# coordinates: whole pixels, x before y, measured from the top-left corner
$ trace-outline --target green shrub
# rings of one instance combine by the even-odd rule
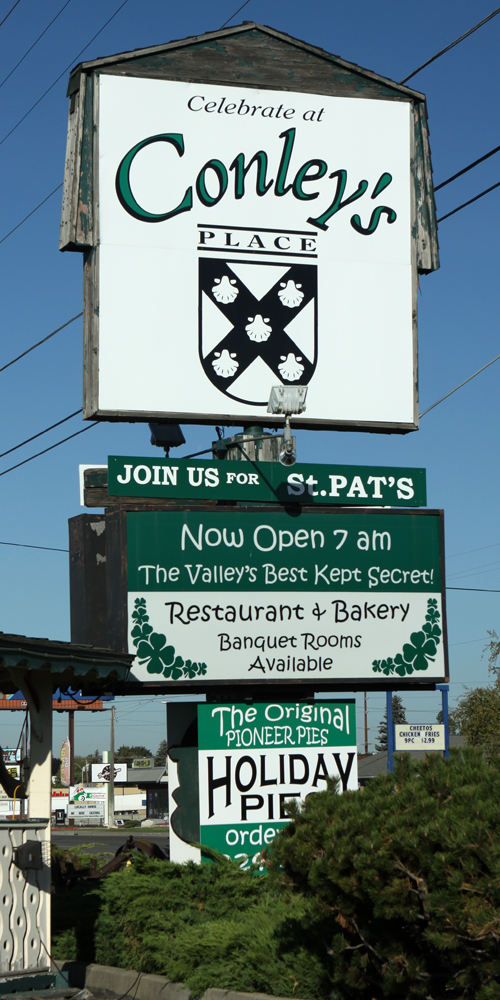
[[[346,1000],[381,1000],[385,998],[432,998],[436,1000],[492,1000],[500,997],[500,763],[498,756],[489,765],[482,754],[470,749],[456,752],[449,763],[438,754],[416,762],[405,755],[396,762],[394,775],[386,774],[370,782],[362,792],[332,795],[332,789],[309,796],[301,806],[289,806],[294,822],[283,829],[268,851],[275,887],[301,894],[309,904],[309,919],[314,921],[322,948],[321,963],[332,987]]]
[[[285,892],[276,897],[267,892],[267,877],[255,877],[220,855],[213,864],[193,864],[180,865],[136,857],[124,871],[110,876],[101,886],[102,907],[96,926],[96,961],[105,964],[137,969],[163,975],[172,980],[185,982],[198,996],[211,987],[260,992],[302,998],[331,996],[331,991],[320,961],[316,955],[304,901]],[[303,941],[296,945],[299,928]]]
[[[51,907],[52,915],[52,939],[51,954],[56,960],[63,959],[90,962],[95,961],[94,927],[101,903],[100,897],[96,892],[96,883],[81,882],[76,884],[71,888],[63,888],[60,883],[62,879],[55,877],[54,882]],[[109,860],[111,855],[94,851],[94,844],[85,844],[70,850],[61,850],[52,844],[52,857],[63,878],[73,868],[77,869],[88,866],[94,857],[97,861],[98,868]]]

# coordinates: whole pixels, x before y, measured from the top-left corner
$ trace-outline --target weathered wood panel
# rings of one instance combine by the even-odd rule
[[[127,563],[126,540],[126,513],[120,510],[116,510],[106,514],[107,556],[106,570],[107,578],[107,605],[108,627],[108,642],[111,649],[122,652],[128,652],[128,618],[127,595]]]
[[[417,103],[414,108],[415,144],[415,155],[412,165],[416,196],[417,222],[417,265],[419,273],[429,273],[439,268],[439,251],[435,205],[433,189],[431,156],[428,135],[428,127],[426,109],[424,103]]]
[[[333,96],[346,96],[411,101],[411,93],[405,93],[403,89],[366,75],[362,69],[347,67],[327,53],[320,55],[306,48],[275,37],[255,28],[230,37],[209,40],[158,53],[154,53],[100,67],[99,72],[130,76],[143,76],[165,79],[283,90],[317,93]]]
[[[81,169],[79,181],[79,190],[78,203],[76,211],[76,244],[82,247],[95,245],[94,230],[93,208],[94,172],[94,98],[95,80],[93,76],[87,76],[85,87],[85,105],[81,144]]]
[[[86,79],[83,75],[79,90],[71,95],[69,106],[65,169],[64,176],[59,247],[60,251],[78,249],[76,232],[81,170],[81,153],[85,106]]]
[[[83,284],[84,313],[83,322],[83,419],[91,419],[97,411],[98,405],[98,366],[99,322],[98,306],[99,300],[99,275],[97,258],[98,248],[85,248]]]
[[[94,645],[103,648],[107,646],[106,550],[105,515],[82,514],[69,520],[70,576],[70,603],[71,639],[73,643]]]

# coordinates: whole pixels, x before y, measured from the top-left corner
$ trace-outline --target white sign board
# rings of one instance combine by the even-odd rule
[[[416,725],[405,724],[404,726],[400,725],[395,725],[395,751],[421,750],[445,750],[445,729],[444,724]]]
[[[317,95],[107,75],[99,76],[99,130],[98,185],[99,238],[92,307],[85,324],[95,359],[85,415],[132,417],[165,416],[198,422],[263,421],[272,386],[308,385],[307,412],[295,421],[301,426],[359,426],[368,428],[412,430],[416,427],[414,298],[416,272],[412,254],[411,107],[405,102]]]
[[[105,803],[102,801],[96,801],[92,799],[85,799],[74,802],[70,802],[68,806],[68,816],[75,818],[90,818],[103,819],[105,814]]]
[[[110,765],[107,763],[103,764],[91,764],[91,782],[110,782]],[[126,782],[128,765],[120,763],[114,765],[114,782]]]
[[[95,801],[105,802],[108,795],[108,790],[104,788],[93,788],[81,785],[71,786],[69,798],[73,801],[78,802],[90,800]]]

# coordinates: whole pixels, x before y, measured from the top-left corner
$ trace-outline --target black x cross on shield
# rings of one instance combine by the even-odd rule
[[[201,363],[208,378],[217,389],[238,401],[255,405],[267,405],[271,385],[276,381],[286,385],[307,385],[315,371],[317,355],[317,266],[307,263],[279,264],[245,264],[242,269],[240,261],[226,261],[202,257],[199,261],[199,351]],[[267,269],[262,287],[267,289],[261,297],[252,292],[237,271],[252,275],[249,267]],[[293,328],[290,333],[285,330],[309,306],[302,325],[302,345],[294,341]],[[261,363],[256,378],[238,381],[259,359]],[[218,328],[222,335],[218,341]]]

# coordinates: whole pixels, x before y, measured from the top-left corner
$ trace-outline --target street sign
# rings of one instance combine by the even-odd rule
[[[431,750],[442,751],[446,750],[445,743],[445,728],[444,724],[404,724],[406,725],[395,725],[395,751]]]
[[[198,38],[80,65],[72,75],[60,249],[85,250],[85,370],[84,417],[122,420],[173,419],[181,422],[282,424],[280,418],[265,415],[271,388],[277,385],[309,386],[307,409],[296,425],[404,432],[417,429],[416,312],[417,269],[425,273],[439,267],[424,96],[270,28],[249,24]]]
[[[90,788],[80,784],[69,788],[68,816],[72,818],[91,819],[98,821],[104,820],[106,808],[106,801],[109,790],[102,788]]]
[[[198,705],[200,843],[241,862],[242,869],[251,861],[258,863],[262,849],[270,844],[279,830],[289,821],[285,809],[286,802],[292,799],[301,800],[313,792],[325,790],[328,776],[339,779],[339,792],[357,789],[356,717],[354,699],[340,702],[289,703]],[[182,793],[177,791],[178,802]]]
[[[103,820],[105,813],[105,803],[102,801],[95,801],[91,799],[85,799],[80,801],[69,802],[68,807],[68,817],[73,818]]]
[[[91,764],[91,782],[110,782],[110,765],[107,763],[103,764]],[[114,782],[127,782],[127,771],[128,765],[120,763],[114,765]]]
[[[69,790],[69,800],[77,802],[90,801],[105,802],[108,794],[107,790],[103,788],[93,788],[80,784],[75,786],[71,786]]]
[[[111,608],[122,608],[110,622],[116,648],[127,642],[129,651],[137,653],[130,680],[176,690],[226,684],[306,683],[332,690],[339,684],[390,686],[396,681],[427,683],[445,680],[447,672],[442,535],[442,514],[437,511],[362,511],[347,508],[318,511],[218,507],[214,509],[126,512],[109,513],[108,559]],[[122,613],[127,593],[127,617]]]
[[[312,505],[316,504],[417,507],[426,505],[426,474],[423,468],[379,467],[297,463],[292,470],[283,466],[278,462],[235,462],[180,459],[159,461],[159,458],[108,456],[108,495],[113,496],[219,500],[223,501],[297,503]]]

